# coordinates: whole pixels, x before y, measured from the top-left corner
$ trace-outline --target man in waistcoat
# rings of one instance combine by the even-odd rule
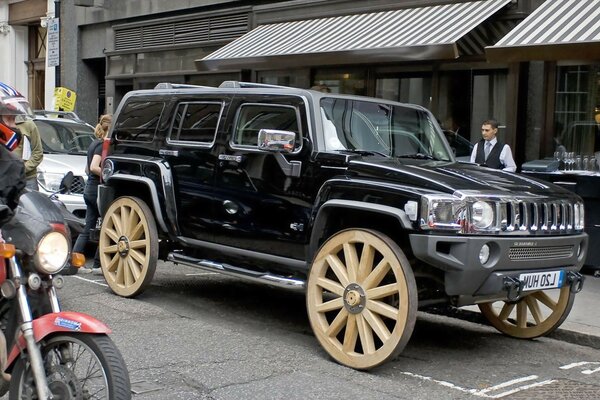
[[[498,131],[498,122],[492,118],[483,122],[481,130],[482,134],[482,140],[475,144],[471,156],[470,161],[489,168],[501,169],[505,171],[516,172],[516,165],[513,158],[510,146],[498,140],[496,136]]]

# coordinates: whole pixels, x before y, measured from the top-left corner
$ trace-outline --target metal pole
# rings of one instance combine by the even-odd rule
[[[59,24],[58,22],[59,28],[59,43],[58,47],[59,53],[59,65],[55,67],[55,87],[61,87],[61,66],[62,60],[61,53],[62,51],[61,46],[61,42],[60,38],[62,35],[62,27],[61,29],[62,22],[60,17],[61,15],[61,4],[60,0],[55,0],[55,18],[58,18]]]

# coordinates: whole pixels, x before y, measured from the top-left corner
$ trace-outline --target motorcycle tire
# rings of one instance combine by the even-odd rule
[[[131,389],[129,375],[124,361],[119,351],[111,339],[104,334],[61,333],[44,339],[41,350],[47,377],[49,388],[55,398],[89,398],[92,394],[94,399],[121,400],[131,400]],[[37,394],[35,384],[28,360],[20,357],[14,367],[10,384],[9,400],[24,399],[37,399]],[[75,355],[72,359],[69,355]]]

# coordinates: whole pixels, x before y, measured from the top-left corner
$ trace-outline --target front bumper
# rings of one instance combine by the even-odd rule
[[[587,253],[588,234],[582,233],[577,235],[538,237],[529,237],[471,236],[467,237],[411,234],[409,239],[416,258],[445,272],[445,292],[450,296],[492,297],[506,292],[505,283],[507,277],[517,277],[522,273],[539,272],[559,269],[576,272],[582,268]],[[485,264],[481,264],[479,257],[480,250],[485,243],[490,247],[490,258]]]

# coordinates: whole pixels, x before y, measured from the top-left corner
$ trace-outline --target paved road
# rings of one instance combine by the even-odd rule
[[[114,331],[112,335],[127,362],[137,399],[339,399],[343,398],[370,399],[474,399],[478,398],[535,399],[600,399],[600,350],[545,338],[532,341],[522,341],[503,337],[490,327],[441,316],[420,313],[413,337],[400,357],[369,373],[355,371],[332,362],[312,335],[306,315],[303,295],[170,264],[163,264],[148,291],[136,299],[125,299],[114,296],[103,283],[102,277],[89,274],[67,277],[67,285],[60,293],[64,308],[89,313],[109,324]]]

